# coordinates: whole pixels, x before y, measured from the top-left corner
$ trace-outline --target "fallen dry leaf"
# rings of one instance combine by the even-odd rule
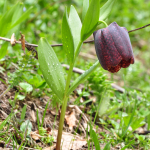
[[[43,150],[54,150],[56,147],[56,145],[52,145],[54,146],[44,148]]]
[[[40,140],[41,137],[38,130],[33,132],[32,133],[32,130],[30,134],[33,139],[36,140]],[[50,129],[49,127],[45,129],[47,134],[50,135],[52,135],[51,131],[51,127]]]
[[[49,110],[48,110],[51,114],[55,116],[55,115],[59,115],[58,109],[57,111],[54,107],[53,109]]]
[[[81,136],[70,134],[72,133],[64,132],[62,133],[61,146],[62,150],[76,150],[81,149],[84,145],[85,147],[87,143],[85,139],[84,140]],[[53,130],[52,133],[54,134],[52,134],[54,138],[55,143],[57,139],[57,135],[58,131],[57,130]],[[53,150],[52,148],[51,150]]]
[[[50,127],[46,128],[46,130],[48,135],[52,135],[51,130],[51,128]]]
[[[77,119],[76,118],[74,108],[73,110],[70,114],[65,116],[66,121],[69,126],[69,129],[72,130],[74,129],[72,128],[76,125],[76,121]]]
[[[74,135],[66,133],[65,135],[65,132],[63,132],[62,141],[62,150],[76,150],[81,148],[87,144],[86,140],[79,138],[78,138]]]
[[[36,123],[36,117],[34,109],[33,111],[32,109],[29,113],[34,123],[35,121]]]
[[[32,139],[36,140],[40,140],[40,136],[38,131],[37,131],[32,132],[31,130],[30,134],[32,138]]]

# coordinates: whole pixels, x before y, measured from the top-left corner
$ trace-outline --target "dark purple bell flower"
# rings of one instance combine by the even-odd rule
[[[98,30],[93,33],[94,37],[95,47],[98,59],[99,59],[101,65],[104,69],[109,71],[112,73],[118,72],[121,68],[121,67],[126,68],[131,64],[135,63],[134,62],[134,58],[131,44],[127,29],[125,27],[121,27],[115,22],[113,22],[106,28]]]

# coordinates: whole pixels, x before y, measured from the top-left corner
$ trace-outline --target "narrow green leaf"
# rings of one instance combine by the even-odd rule
[[[27,105],[23,105],[25,106],[22,108],[21,116],[21,120],[24,120],[25,119],[26,109]]]
[[[99,61],[96,62],[96,63],[87,70],[74,81],[69,89],[68,94],[67,92],[68,97],[69,95],[72,91],[76,89],[76,87],[86,79],[87,79],[88,76],[95,70],[96,70],[96,69],[99,65]]]
[[[50,99],[49,101],[48,99],[47,105],[46,103],[45,109],[43,114],[41,127],[43,127],[45,115],[46,115],[47,108],[49,104]]]
[[[46,81],[52,90],[57,96],[60,99],[62,99],[64,95],[65,83],[64,75],[63,74],[63,70],[61,65],[53,49],[45,38],[41,38],[38,45],[38,58],[40,65],[41,70]]]
[[[122,136],[121,134],[122,138],[123,138],[127,132],[130,125],[132,124],[134,117],[137,106],[136,103],[137,105],[137,98],[135,101],[135,105],[133,110],[129,121],[128,120],[128,124],[125,129],[122,129]]]
[[[13,13],[12,20],[11,21],[11,25],[15,23],[18,19],[19,18],[22,16],[23,10],[23,4],[21,3],[19,3],[16,8],[14,12]]]
[[[9,115],[2,123],[1,121],[0,128],[0,132],[2,130],[5,125],[9,120],[10,119],[17,113],[12,113],[10,114]]]
[[[40,126],[39,116],[38,109],[37,109],[36,113],[37,117],[36,115],[37,119],[37,120],[38,130]]]
[[[111,11],[116,0],[108,0],[100,9],[100,15],[99,20],[105,20],[109,15]]]
[[[99,19],[100,7],[100,0],[92,0],[85,16],[82,27],[81,32],[81,40],[83,41],[89,37],[94,31],[97,25]]]
[[[23,11],[23,4],[21,3],[17,3],[17,4],[13,6],[10,10],[6,11],[6,12],[2,17],[0,20],[0,34],[1,36],[5,36],[8,32],[11,29],[26,19],[27,19],[32,10],[33,7],[31,7],[23,14],[22,15]]]
[[[83,0],[83,4],[82,17],[82,23],[84,19],[86,14],[89,7],[89,0]]]
[[[95,132],[92,128],[91,126],[90,129],[90,136],[91,138],[94,143],[96,150],[100,150],[100,146],[98,138]]]
[[[0,34],[1,36],[5,36],[10,29],[10,27],[13,15],[15,11],[19,4],[18,2],[17,4],[12,7],[11,9],[6,12],[0,20]]]
[[[75,6],[71,6],[69,16],[69,22],[73,37],[74,45],[76,51],[76,49],[80,41],[80,36],[81,28],[82,26],[81,21],[75,8],[73,7]]]
[[[67,7],[63,16],[62,25],[62,38],[63,48],[67,57],[68,64],[73,63],[74,59],[74,45],[73,38],[69,24],[67,12]]]
[[[31,124],[30,120],[27,120],[21,124],[20,129],[21,131],[25,133],[27,129],[27,135],[29,135],[32,130],[32,122]]]
[[[18,149],[19,150],[21,150],[24,143],[25,142],[22,142]]]
[[[11,27],[12,28],[17,25],[19,24],[29,17],[29,15],[30,15],[33,8],[32,5],[26,12],[22,14],[20,18],[15,22],[14,21],[14,25],[13,23]]]
[[[150,114],[145,118],[147,119],[147,123],[148,125],[147,130],[150,130]]]
[[[107,143],[104,148],[103,150],[110,150],[110,148],[111,144],[109,143]]]

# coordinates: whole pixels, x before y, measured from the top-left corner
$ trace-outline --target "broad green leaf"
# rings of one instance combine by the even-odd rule
[[[98,115],[100,118],[102,115],[105,114],[105,112],[108,110],[109,102],[110,102],[110,100],[108,96],[105,96],[105,94],[104,94],[104,96],[102,96],[101,100],[100,100],[100,103],[98,108]],[[104,92],[105,93],[105,92]]]
[[[0,48],[0,59],[4,57],[5,56],[7,52],[8,42],[4,42]]]
[[[99,142],[98,137],[95,132],[92,128],[92,126],[90,126],[90,136],[91,138],[94,143],[96,150],[100,150],[100,146]]]
[[[20,100],[21,100],[25,99],[25,95],[17,95],[17,99]]]
[[[24,21],[26,19],[27,19],[31,12],[33,8],[34,7],[30,7],[26,12],[22,14],[20,18],[13,24],[12,24],[11,28],[12,28],[17,25]]]
[[[133,131],[134,131],[145,124],[147,123],[143,120],[146,119],[144,117],[140,117],[140,118],[135,117],[134,122],[132,122],[131,127]]]
[[[99,20],[105,20],[109,15],[111,11],[116,0],[108,0],[100,9],[100,15]]]
[[[40,87],[45,85],[45,80],[38,74],[32,75],[28,73],[24,73],[23,76],[26,81],[27,82],[32,85],[36,88],[40,88]]]
[[[22,132],[25,132],[27,128],[27,135],[29,135],[32,130],[32,123],[28,120],[27,120],[21,124],[20,129]]]
[[[80,36],[81,28],[82,26],[81,21],[75,8],[73,7],[75,6],[71,6],[69,16],[69,22],[73,37],[74,45],[75,49],[75,51],[77,47],[79,42],[80,42]]]
[[[89,5],[89,0],[83,0],[83,4],[82,17],[82,23],[84,19],[88,9]]]
[[[5,0],[4,3],[3,14],[6,12],[7,6],[7,0]]]
[[[89,37],[94,31],[96,27],[99,20],[100,6],[100,0],[92,0],[85,16],[82,27],[81,32],[81,40],[83,41]]]
[[[57,96],[61,101],[64,95],[65,83],[64,75],[63,74],[63,70],[61,65],[53,49],[45,38],[41,38],[38,45],[38,58],[40,65],[41,70],[46,81],[52,90]]]
[[[132,123],[130,125],[132,129],[132,131],[136,130],[137,129],[145,124],[144,119],[144,117],[136,117],[134,116],[132,120]],[[127,115],[129,116],[123,117],[123,118],[125,126],[128,126],[128,124],[132,114]]]
[[[29,84],[25,82],[21,82],[20,84],[19,82],[19,86],[23,89],[26,91],[24,92],[31,92],[33,89],[32,85]]]
[[[73,38],[69,24],[69,22],[67,12],[67,7],[63,16],[62,25],[62,38],[63,48],[67,57],[68,64],[73,63],[74,59],[74,45]]]
[[[96,69],[99,65],[99,61],[96,62],[96,63],[87,70],[74,81],[69,89],[68,94],[67,92],[68,97],[69,95],[72,91],[76,89],[76,87],[86,79],[87,79],[88,76],[95,70],[96,70]]]

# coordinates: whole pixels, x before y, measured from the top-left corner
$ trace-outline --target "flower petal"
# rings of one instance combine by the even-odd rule
[[[102,42],[101,34],[101,30],[96,30],[98,31],[95,31],[93,35],[94,35],[94,39],[96,52],[98,58],[102,67],[106,70],[107,70],[107,65],[103,56],[102,49],[106,49],[105,48]]]
[[[132,46],[130,41],[130,38],[127,29],[125,27],[121,27],[122,29],[125,29],[121,31],[124,32],[124,35],[126,37],[125,40],[128,40],[128,52],[129,52],[129,54],[132,61],[131,61],[131,64],[134,64],[134,55],[133,54]],[[125,32],[124,31],[125,31]],[[127,42],[126,43],[127,43]]]
[[[104,28],[106,29],[102,29],[103,44],[104,43],[105,43],[106,49],[107,56],[108,55],[110,56],[105,58],[110,58],[108,59],[107,60],[107,66],[109,67],[113,66],[113,67],[118,65],[122,59],[122,57],[117,50],[115,46],[115,42],[114,42],[112,37],[108,29],[109,28]]]
[[[131,57],[131,64],[134,64],[134,57],[135,56]]]
[[[103,29],[102,29],[95,32],[94,33],[95,47],[98,58],[100,62],[100,63],[105,70],[109,70],[107,69],[113,66],[117,66],[120,63],[121,59],[122,59],[115,46],[112,38],[107,29],[107,28]]]
[[[121,61],[121,67],[126,68],[131,64],[133,60],[131,59],[133,58],[129,59],[128,61],[124,60]]]
[[[116,22],[111,23],[108,27],[109,32],[110,32],[115,43],[115,45],[118,51],[124,60],[125,59],[127,61],[133,56],[132,51],[132,49],[129,36],[127,30],[124,29],[126,28],[123,28],[119,26],[118,26]]]
[[[121,68],[121,65],[120,64],[114,67],[110,67],[108,70],[109,72],[114,73],[118,72]]]

